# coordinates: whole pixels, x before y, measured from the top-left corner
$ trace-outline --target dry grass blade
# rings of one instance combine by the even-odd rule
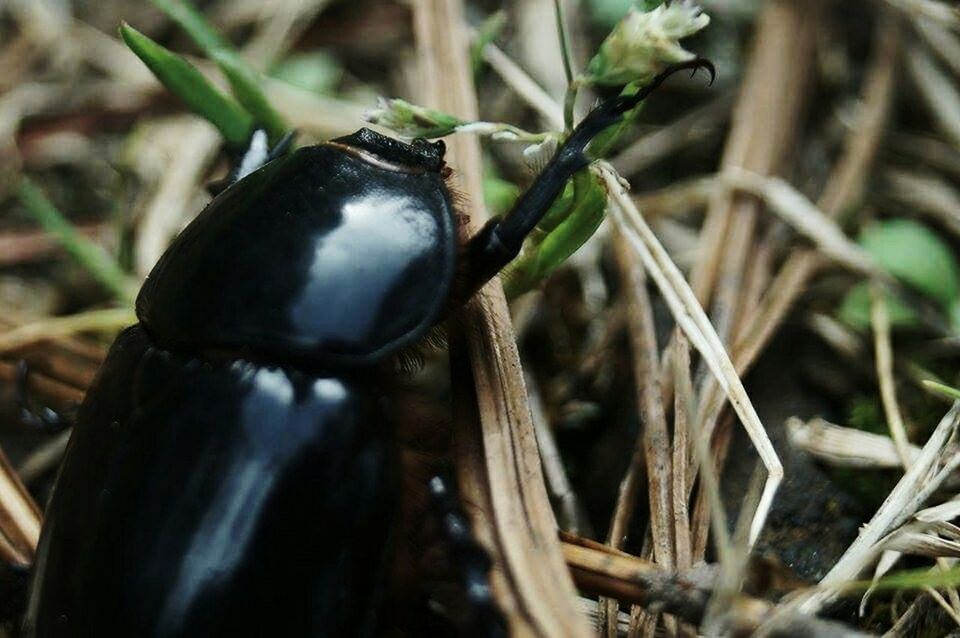
[[[0,559],[11,565],[25,568],[32,562],[39,538],[41,523],[41,511],[17,475],[4,453],[0,449]]]
[[[44,231],[8,231],[0,235],[0,267],[16,265],[41,260],[62,251],[62,247],[55,237]],[[101,243],[108,237],[110,229],[107,224],[97,224],[77,225],[76,230],[83,236]]]
[[[889,469],[903,466],[894,442],[887,436],[837,425],[816,417],[805,423],[794,416],[786,422],[786,426],[791,444],[827,464],[842,467]],[[911,444],[907,450],[909,462],[914,463],[920,452],[920,447]]]
[[[534,430],[530,418],[517,350],[501,285],[496,280],[482,289],[463,311],[463,327],[474,379],[480,431],[464,431],[469,423],[456,423],[458,472],[465,496],[486,509],[472,514],[479,535],[492,542],[491,553],[510,590],[495,589],[511,619],[513,631],[545,636],[589,636],[589,631],[576,606],[577,595],[563,559],[556,536],[556,524],[546,492]],[[462,4],[457,0],[418,0],[414,5],[415,26],[427,104],[465,118],[476,118],[476,100],[468,61]],[[477,140],[466,135],[449,141],[449,161],[459,169],[463,201],[471,222],[464,232],[476,232],[483,220],[480,153]]]
[[[503,80],[509,86],[532,107],[537,110],[549,127],[554,130],[562,130],[564,126],[562,107],[510,58],[493,43],[485,45],[482,51],[482,57]]]
[[[659,190],[635,194],[634,198],[637,205],[650,219],[662,216],[681,216],[706,205],[720,185],[714,176],[692,178],[676,183]]]
[[[67,336],[86,331],[98,331],[112,333],[137,321],[134,311],[129,308],[110,308],[112,309],[94,310],[67,316],[41,319],[22,325],[0,335],[0,353],[12,351],[42,340]]]
[[[671,526],[670,445],[660,387],[656,374],[659,367],[659,361],[652,307],[646,288],[646,275],[634,252],[619,237],[616,242],[617,261],[621,272],[628,301],[627,319],[637,392],[637,401],[642,424],[640,439],[636,442],[637,462],[632,464],[621,485],[609,536],[609,545],[621,549],[625,540],[635,501],[635,487],[639,478],[641,460],[645,464],[649,489],[651,530],[653,537],[653,549],[656,562],[668,569],[673,567],[673,538]]]
[[[671,464],[670,443],[659,380],[659,355],[652,306],[647,290],[644,269],[626,242],[619,235],[615,241],[616,256],[627,301],[627,327],[630,340],[638,407],[641,421],[641,432],[636,442],[633,459],[621,483],[608,537],[608,544],[619,549],[624,545],[636,501],[636,493],[642,470],[646,469],[650,515],[649,522],[653,556],[658,564],[670,570],[675,566],[671,482]],[[612,636],[615,630],[615,614],[608,608],[607,636]],[[655,624],[655,619],[649,619],[646,623]]]
[[[946,180],[930,173],[902,170],[891,170],[886,172],[885,177],[893,196],[896,200],[905,204],[918,214],[926,214],[952,232],[956,237],[960,237],[960,193]]]
[[[678,571],[692,567],[692,549],[690,524],[688,506],[689,491],[686,481],[690,451],[689,426],[690,420],[696,412],[693,406],[693,397],[692,382],[690,375],[690,362],[689,341],[681,333],[677,339],[674,351],[674,432],[672,466],[673,477],[672,484],[676,564]]]
[[[769,178],[735,166],[724,171],[720,177],[723,182],[732,187],[744,190],[762,198],[771,210],[796,231],[813,241],[823,254],[855,272],[882,277],[884,273],[861,247],[847,237],[836,223],[825,215],[811,202],[787,182],[778,178]]]
[[[919,91],[919,95],[930,110],[937,125],[955,146],[960,146],[960,94],[950,78],[937,65],[930,54],[918,46],[914,46],[906,53],[906,66]]]
[[[623,602],[655,607],[696,625],[703,619],[715,578],[715,570],[704,566],[678,574],[666,571],[651,562],[584,539],[566,538],[563,544],[563,552],[578,585],[586,592],[617,598]],[[850,638],[867,635],[835,622],[793,614],[777,623],[767,635],[779,638],[795,638],[799,636],[816,636],[820,638]],[[773,616],[775,609],[771,603],[760,599],[741,595],[733,602],[729,615],[737,622],[729,628],[730,635],[741,636],[753,634]]]
[[[931,477],[932,473],[944,459],[944,447],[960,424],[960,402],[956,402],[941,421],[922,449],[920,455],[910,467],[866,526],[862,528],[859,535],[820,583],[821,588],[805,596],[798,602],[799,608],[803,613],[815,613],[837,594],[833,588],[857,578],[876,556],[875,548],[878,542],[896,527],[915,513],[921,504],[945,477],[942,468]]]
[[[185,211],[189,210],[189,205],[204,172],[217,154],[220,142],[219,134],[209,123],[195,119],[191,116],[168,124],[166,134],[172,139],[183,140],[176,150],[176,157],[171,157],[167,167],[155,192],[144,212],[136,240],[135,253],[136,257],[135,270],[142,278],[148,274],[173,237],[180,231],[185,221]]]
[[[910,448],[903,419],[897,402],[895,382],[893,372],[893,351],[891,341],[889,316],[884,292],[876,285],[871,285],[871,321],[874,333],[876,367],[885,417],[899,457],[904,468],[909,468],[912,462]]]
[[[546,414],[535,379],[529,373],[524,374],[531,415],[543,464],[544,473],[549,491],[557,505],[561,528],[575,534],[583,534],[587,524],[584,518],[582,507],[569,479]]]
[[[719,131],[720,127],[729,116],[733,101],[731,95],[724,95],[654,131],[644,135],[631,144],[610,161],[620,174],[629,175],[641,172],[659,160],[673,154],[683,147],[700,142]]]
[[[28,390],[32,395],[57,405],[80,404],[85,394],[86,388],[80,388],[42,374],[30,373],[28,381]],[[0,361],[0,381],[10,384],[15,383],[17,378],[17,364]]]
[[[901,28],[898,20],[884,15],[877,25],[871,63],[863,85],[863,105],[856,125],[846,139],[844,153],[832,171],[817,206],[828,216],[835,219],[845,210],[862,197],[869,169],[874,160],[889,114],[896,82],[896,61]],[[807,282],[820,265],[821,259],[817,253],[806,248],[795,248],[778,271],[753,315],[745,321],[733,348],[736,369],[743,375],[751,367],[777,330],[795,301],[805,289]],[[707,414],[719,409],[717,405],[721,400],[719,392],[715,390],[700,399],[708,410]]]
[[[824,5],[822,1],[775,0],[764,3],[758,17],[757,31],[732,117],[732,122],[721,160],[721,171],[738,166],[766,176],[781,171],[799,130],[800,115],[805,102]],[[718,191],[710,203],[701,232],[701,256],[690,277],[692,288],[705,306],[712,302],[711,318],[725,342],[738,315],[745,267],[754,245],[754,233],[761,204],[751,197]]]
[[[29,484],[58,466],[66,451],[71,433],[70,429],[56,435],[53,439],[38,447],[21,463],[18,469],[18,475],[25,484]]]
[[[640,256],[648,272],[658,286],[680,329],[687,335],[717,379],[742,423],[768,471],[767,483],[754,517],[749,536],[751,544],[755,541],[762,527],[783,474],[782,466],[772,445],[714,328],[690,287],[643,219],[632,200],[625,191],[616,173],[607,165],[601,165],[599,172],[606,185],[614,217],[625,237]]]
[[[889,4],[913,18],[925,18],[952,28],[960,28],[960,11],[956,7],[952,7],[947,3],[936,0],[886,0]]]
[[[960,39],[955,34],[944,28],[932,20],[922,18],[914,21],[915,28],[925,41],[952,70],[956,74],[960,75]]]

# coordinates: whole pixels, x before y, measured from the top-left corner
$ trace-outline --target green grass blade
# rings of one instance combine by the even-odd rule
[[[929,390],[952,400],[960,400],[960,390],[951,386],[940,383],[931,379],[924,379],[922,382],[925,387]]]
[[[881,591],[898,591],[928,588],[941,589],[960,585],[960,568],[954,567],[946,570],[942,570],[926,568],[893,572],[873,583],[869,581],[855,581],[848,583],[845,589],[852,591],[866,590],[872,586]]]
[[[187,60],[163,47],[135,29],[125,23],[120,26],[120,34],[127,46],[138,56],[165,87],[180,98],[190,109],[213,124],[230,144],[240,147],[247,144],[253,128],[253,118],[235,101],[218,90]]]
[[[181,27],[205,54],[208,58],[217,63],[229,82],[234,96],[252,116],[257,125],[265,128],[272,142],[278,141],[289,129],[283,119],[270,103],[261,87],[262,75],[246,61],[234,47],[224,38],[217,31],[193,5],[183,0],[152,0],[153,4],[166,13],[177,25]]]
[[[234,51],[229,42],[219,34],[215,28],[203,17],[202,13],[189,3],[181,0],[151,0],[152,4],[162,11],[187,33],[190,38],[213,60],[212,52],[220,51],[229,52]]]
[[[260,86],[260,74],[243,64],[238,64],[231,58],[214,58],[230,84],[234,96],[253,117],[257,125],[265,129],[271,142],[275,143],[286,134],[289,128],[284,120],[272,106]]]
[[[18,186],[18,197],[28,213],[48,232],[55,237],[74,259],[118,299],[127,303],[133,302],[137,286],[134,280],[122,270],[115,260],[100,246],[78,233],[74,227],[33,182],[24,176]]]

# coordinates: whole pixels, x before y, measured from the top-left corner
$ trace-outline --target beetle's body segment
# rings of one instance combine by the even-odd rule
[[[453,211],[440,172],[358,156],[369,151],[337,143],[303,148],[262,168],[218,196],[165,253],[145,283],[137,302],[138,315],[150,334],[167,347],[193,352],[222,351],[247,354],[262,360],[323,366],[359,366],[372,364],[421,336],[436,322],[449,294],[456,250]]]
[[[397,500],[397,448],[373,387],[359,379],[312,375],[240,361],[209,363],[156,348],[138,326],[120,336],[83,408],[48,516],[29,613],[35,636],[273,636],[372,635],[378,599],[382,597]]]

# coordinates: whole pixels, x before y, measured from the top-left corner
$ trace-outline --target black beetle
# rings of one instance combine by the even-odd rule
[[[453,205],[444,181],[443,144],[418,140],[409,145],[365,130],[270,161],[223,191],[176,239],[147,278],[136,303],[139,323],[119,335],[83,404],[46,516],[32,582],[25,625],[25,636],[296,636],[373,635],[381,608],[398,497],[398,451],[392,424],[382,406],[382,374],[405,348],[411,347],[516,256],[523,242],[571,176],[589,164],[584,150],[594,136],[616,122],[675,70],[712,66],[697,60],[672,67],[635,95],[604,101],[574,130],[508,216],[492,221],[464,246],[457,246]]]

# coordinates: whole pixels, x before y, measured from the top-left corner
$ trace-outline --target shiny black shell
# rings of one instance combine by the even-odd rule
[[[390,425],[379,408],[376,390],[359,378],[306,375],[292,369],[265,367],[242,361],[211,363],[157,349],[139,326],[120,335],[84,404],[46,518],[36,564],[25,629],[26,636],[184,637],[373,635],[377,602],[382,596],[397,496],[397,450]]]
[[[453,209],[439,168],[416,163],[417,157],[402,156],[404,145],[367,131],[364,139],[351,138],[301,149],[258,170],[223,192],[183,231],[149,275],[138,298],[137,313],[146,329],[160,344],[183,351],[225,351],[253,355],[266,360],[342,366],[368,365],[418,338],[436,322],[446,302],[452,280],[456,247]]]
[[[406,145],[364,130],[352,136],[296,151],[257,170],[219,195],[176,239],[149,276],[136,302],[140,324],[120,334],[83,405],[45,518],[23,631],[26,637],[359,636],[373,636],[385,584],[399,493],[397,446],[374,368],[388,355],[421,337],[440,319],[450,292],[456,255],[455,218],[442,175],[442,145],[423,142]]]

